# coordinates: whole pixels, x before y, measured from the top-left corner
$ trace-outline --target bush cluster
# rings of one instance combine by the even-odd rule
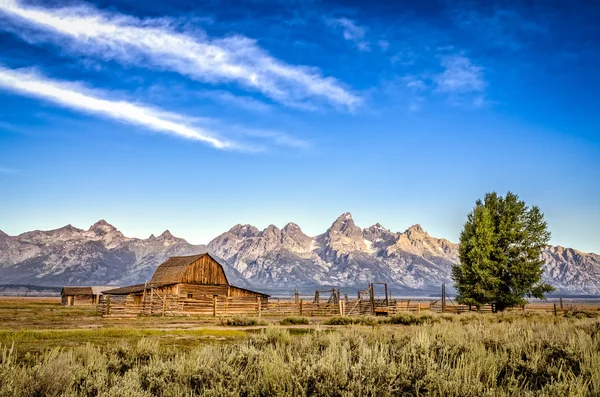
[[[308,325],[310,322],[308,318],[304,317],[287,317],[278,322],[282,325]]]
[[[236,317],[231,317],[224,320],[224,324],[228,326],[249,326],[266,325],[266,322],[254,317],[238,316],[234,316]]]

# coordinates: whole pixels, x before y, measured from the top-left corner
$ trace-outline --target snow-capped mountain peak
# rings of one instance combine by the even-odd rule
[[[346,213],[337,218],[323,234],[315,237],[307,236],[297,224],[289,223],[281,229],[272,224],[260,232],[255,226],[239,224],[212,240],[208,246],[194,246],[166,231],[157,237],[152,235],[147,239],[128,238],[107,222],[99,221],[86,231],[69,225],[55,230],[27,232],[15,237],[0,233],[0,280],[5,283],[28,283],[42,285],[88,284],[125,284],[142,282],[149,279],[156,266],[170,256],[187,255],[208,251],[223,259],[229,279],[236,284],[268,289],[274,287],[291,289],[295,287],[325,285],[364,287],[369,282],[382,281],[397,287],[437,290],[442,282],[451,285],[451,265],[459,262],[458,245],[447,240],[430,236],[420,225],[414,225],[402,232],[392,232],[378,223],[363,230],[355,224],[350,214]],[[548,246],[544,253],[544,279],[565,292],[600,294],[600,255],[584,253],[570,248]]]

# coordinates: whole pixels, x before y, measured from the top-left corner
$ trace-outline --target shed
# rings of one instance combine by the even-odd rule
[[[61,291],[61,301],[62,305],[67,306],[94,305],[98,303],[99,297],[103,292],[115,288],[115,286],[64,286]]]

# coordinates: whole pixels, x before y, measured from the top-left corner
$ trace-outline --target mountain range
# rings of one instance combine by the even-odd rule
[[[155,268],[170,256],[187,255],[208,251],[222,261],[230,283],[244,287],[259,288],[267,291],[300,289],[307,290],[321,286],[364,287],[369,282],[382,281],[403,292],[421,293],[438,291],[442,283],[451,283],[451,265],[458,262],[458,245],[447,240],[430,236],[420,225],[413,225],[403,232],[392,232],[378,223],[363,230],[355,224],[350,213],[344,213],[324,233],[314,237],[307,236],[297,224],[289,223],[280,229],[272,224],[262,231],[251,225],[237,225],[210,241],[208,245],[192,245],[183,239],[175,237],[167,230],[157,237],[153,235],[146,239],[130,238],[125,236],[113,226],[102,220],[85,230],[68,225],[56,230],[27,232],[14,237],[0,231],[0,284],[28,284],[52,286],[71,285],[125,285],[143,282],[150,279]],[[600,255],[557,246],[548,246],[544,251],[544,279],[563,293],[580,294],[600,294]]]

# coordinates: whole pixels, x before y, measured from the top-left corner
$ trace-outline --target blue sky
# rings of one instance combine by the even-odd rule
[[[340,213],[350,211],[362,228],[378,222],[397,232],[419,223],[433,235],[457,241],[463,222],[475,201],[489,191],[514,191],[529,204],[538,205],[546,215],[554,244],[600,253],[600,25],[600,3],[587,1],[565,2],[559,6],[544,2],[375,2],[273,1],[142,2],[130,0],[89,2],[0,0],[0,229],[10,234],[71,224],[85,228],[103,217],[130,236],[145,237],[167,230],[194,243],[204,243],[239,222],[259,227],[296,221],[309,236],[323,232]]]

